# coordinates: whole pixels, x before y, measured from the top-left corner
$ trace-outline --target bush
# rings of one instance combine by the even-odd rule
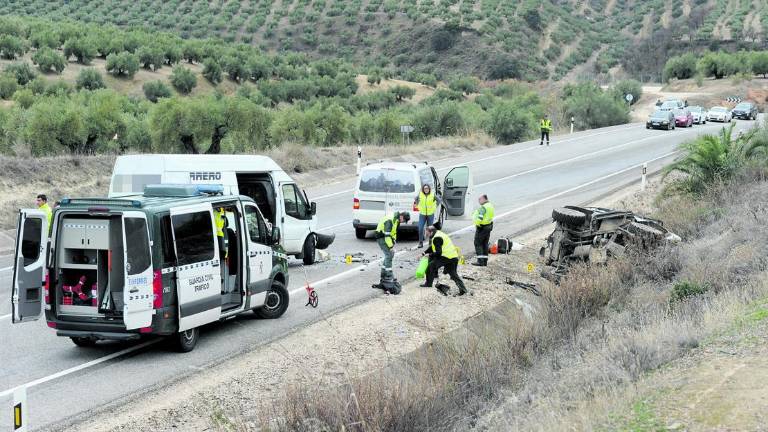
[[[138,59],[139,61],[145,69],[151,69],[154,71],[160,69],[166,60],[164,51],[157,47],[151,47],[145,46],[140,48],[137,52]]]
[[[202,74],[208,81],[215,85],[221,83],[223,78],[222,75],[223,72],[221,67],[216,60],[208,59],[204,61],[204,66]]]
[[[753,53],[751,59],[752,71],[756,74],[763,75],[764,79],[768,73],[768,51],[762,51]]]
[[[696,56],[692,53],[688,53],[681,56],[673,57],[666,62],[663,72],[663,80],[666,82],[673,78],[678,79],[688,79],[693,77],[696,72]]]
[[[367,82],[371,85],[375,85],[380,84],[381,80],[381,75],[376,71],[372,71],[367,77]]]
[[[7,100],[11,99],[19,87],[18,83],[15,77],[7,73],[3,73],[0,77],[0,98]]]
[[[421,109],[413,118],[414,136],[418,138],[427,138],[441,136],[449,136],[456,135],[465,130],[466,122],[458,108],[458,104],[454,102],[448,102],[440,105],[430,106]]]
[[[170,80],[175,89],[183,94],[189,94],[197,84],[197,79],[195,74],[190,69],[176,65],[173,69]]]
[[[29,89],[24,88],[19,90],[14,93],[13,98],[14,102],[19,106],[24,109],[26,109],[33,105],[36,99],[36,98],[32,91]]]
[[[578,129],[590,129],[627,123],[629,119],[626,103],[618,100],[593,83],[584,83],[575,85],[567,85],[564,90],[566,115],[569,117],[573,116]]]
[[[126,51],[124,51],[118,54],[109,54],[106,59],[106,70],[111,74],[115,76],[125,76],[129,78],[133,77],[139,68],[139,57],[136,55]]]
[[[60,54],[52,49],[47,47],[42,47],[31,57],[33,63],[37,65],[41,72],[46,73],[52,70],[60,74],[65,69],[67,62],[65,58]]]
[[[689,298],[703,294],[708,291],[709,287],[705,284],[703,285],[690,281],[681,281],[674,284],[670,293],[670,303],[677,303]]]
[[[68,83],[62,80],[57,80],[46,87],[44,93],[47,96],[64,96],[69,95],[72,91],[72,86]]]
[[[633,80],[625,80],[617,82],[613,87],[612,90],[614,97],[626,103],[626,99],[625,98],[627,94],[632,94],[633,98],[631,105],[637,103],[642,95],[642,86],[639,81]]]
[[[412,98],[416,92],[413,88],[407,86],[399,85],[392,88],[390,88],[390,92],[395,95],[397,101],[402,102],[403,100]]]
[[[96,56],[97,51],[95,45],[92,40],[81,38],[73,38],[67,40],[64,45],[64,56],[68,59],[72,56],[74,56],[80,64],[89,64],[92,59]]]
[[[486,128],[487,133],[492,136],[501,144],[511,144],[522,140],[531,136],[536,126],[536,121],[528,110],[511,101],[503,101],[490,110],[490,119]]]
[[[468,95],[477,92],[478,86],[478,82],[477,78],[464,76],[466,77],[458,77],[452,80],[449,84],[449,88],[454,91],[461,92]]]
[[[156,103],[159,98],[167,98],[172,96],[171,89],[165,84],[161,81],[151,81],[143,84],[143,91],[146,98],[151,102]]]
[[[88,90],[95,90],[105,88],[105,86],[102,75],[94,68],[86,68],[81,70],[76,80],[76,88],[79,90],[83,89]]]
[[[21,85],[25,85],[36,78],[37,75],[34,70],[29,63],[23,62],[25,63],[16,63],[10,64],[5,68],[5,72],[11,74],[16,78],[17,82]]]
[[[0,35],[0,55],[3,59],[12,60],[23,55],[26,50],[23,41],[19,38],[15,36],[4,34],[6,35]]]

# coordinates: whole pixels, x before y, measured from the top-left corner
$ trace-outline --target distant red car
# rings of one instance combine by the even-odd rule
[[[692,127],[694,122],[692,112],[686,108],[687,109],[682,109],[674,110],[674,114],[675,122],[676,126],[685,127]]]

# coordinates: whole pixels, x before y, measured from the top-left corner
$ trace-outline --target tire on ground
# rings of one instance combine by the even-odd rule
[[[569,225],[582,225],[586,220],[586,214],[580,211],[567,208],[555,208],[552,212],[552,218],[554,221]]]
[[[657,229],[647,225],[640,223],[636,222],[632,222],[626,226],[626,230],[631,233],[640,236],[647,238],[656,239],[663,239],[665,236],[663,232]]]

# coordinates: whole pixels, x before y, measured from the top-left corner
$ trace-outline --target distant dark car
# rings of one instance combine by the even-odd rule
[[[648,119],[646,123],[646,129],[664,129],[671,130],[675,129],[675,118],[673,112],[668,110],[666,111],[658,110],[651,114]]]
[[[683,109],[673,110],[675,121],[675,126],[686,127],[692,127],[694,122],[692,113],[686,108]]]
[[[741,102],[731,111],[733,119],[756,120],[758,115],[758,110],[757,106],[753,103],[749,102]]]

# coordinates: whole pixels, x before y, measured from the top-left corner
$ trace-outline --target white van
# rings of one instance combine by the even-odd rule
[[[305,264],[313,264],[315,260],[315,249],[325,249],[334,241],[335,235],[317,234],[316,203],[309,201],[306,194],[285,171],[270,158],[257,155],[184,155],[145,154],[119,156],[115,163],[108,197],[115,198],[141,194],[147,184],[219,184],[223,186],[225,195],[244,195],[253,199],[269,222],[281,229],[281,245],[287,253],[303,260]]]
[[[400,225],[400,230],[418,230],[418,209],[414,202],[424,184],[429,184],[438,198],[439,203],[436,212],[436,221],[442,223],[449,216],[464,216],[468,196],[472,191],[472,178],[468,166],[454,166],[441,182],[436,169],[427,163],[382,162],[368,165],[361,169],[353,200],[353,226],[358,239],[364,239],[368,230],[374,230],[383,216],[406,211],[411,213],[410,223]]]

